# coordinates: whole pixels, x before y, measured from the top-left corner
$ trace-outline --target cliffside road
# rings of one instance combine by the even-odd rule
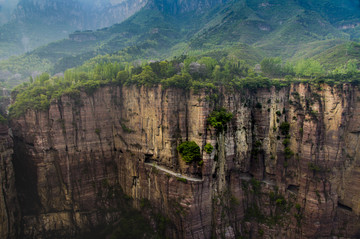
[[[196,182],[201,182],[204,180],[197,178],[189,177],[181,174],[179,173],[174,172],[163,167],[153,163],[145,163],[145,164],[156,168],[157,169],[167,173],[174,176],[178,178],[183,178],[187,180],[187,181]]]

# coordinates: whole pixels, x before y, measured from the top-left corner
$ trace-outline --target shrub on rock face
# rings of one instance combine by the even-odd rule
[[[211,154],[214,148],[211,144],[207,143],[204,147],[204,151],[208,154]]]
[[[282,134],[284,135],[288,135],[290,130],[290,124],[287,122],[283,122],[282,124],[281,122],[280,129]]]
[[[226,131],[227,127],[227,123],[230,122],[233,117],[233,114],[229,112],[224,108],[222,108],[218,111],[213,111],[209,116],[207,120],[209,124],[215,128],[218,132]]]
[[[177,149],[180,154],[182,158],[185,162],[190,163],[194,161],[197,161],[201,159],[200,148],[194,141],[188,141],[181,143],[177,148]]]

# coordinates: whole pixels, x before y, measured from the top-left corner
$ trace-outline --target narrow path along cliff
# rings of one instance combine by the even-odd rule
[[[195,178],[186,176],[179,173],[174,172],[165,168],[154,163],[144,163],[147,165],[154,167],[159,170],[167,173],[176,177],[186,179],[187,181],[198,182],[202,182],[203,180],[199,178]]]
[[[22,234],[27,238],[48,238],[51,232],[52,238],[73,238],[92,229],[92,225],[112,225],[124,217],[124,211],[129,205],[122,202],[128,202],[146,216],[158,215],[167,224],[164,233],[168,238],[181,239],[231,238],[241,237],[248,238],[270,237],[275,238],[359,238],[359,170],[360,160],[358,147],[360,127],[360,90],[345,84],[341,88],[324,85],[320,87],[305,84],[294,84],[283,88],[259,89],[255,92],[222,92],[219,96],[226,109],[220,114],[206,97],[206,92],[184,94],[181,89],[154,87],[150,88],[130,86],[117,87],[109,86],[100,88],[90,96],[84,92],[79,93],[81,104],[65,94],[60,100],[52,102],[48,111],[29,110],[25,115],[11,121],[14,143],[14,176],[8,175],[19,180],[16,188],[23,222]],[[181,158],[177,149],[179,142],[195,142],[200,149],[202,164],[196,161],[188,163]],[[208,125],[208,117],[213,112],[222,115],[233,114],[233,119],[227,123],[227,130],[220,139],[215,129]],[[214,150],[209,154],[204,148],[210,143]],[[5,216],[4,222],[15,221],[14,217]],[[3,223],[0,228],[7,228],[9,223]],[[13,202],[14,196],[5,202]]]

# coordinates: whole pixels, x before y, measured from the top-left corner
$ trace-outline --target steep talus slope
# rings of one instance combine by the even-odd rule
[[[298,84],[280,89],[259,89],[255,92],[220,92],[216,101],[216,96],[208,97],[204,92],[196,94],[178,89],[170,89],[138,87],[104,87],[89,96],[82,92],[79,101],[66,96],[52,103],[49,111],[43,112],[28,111],[25,116],[12,121],[15,145],[15,168],[20,204],[23,214],[24,236],[44,238],[48,235],[56,236],[77,235],[82,229],[88,229],[100,224],[115,222],[121,215],[116,192],[120,190],[133,199],[133,205],[150,218],[163,218],[152,222],[158,225],[158,230],[172,238],[232,238],[240,236],[251,238],[266,236],[281,238],[329,238],[335,236],[349,238],[359,237],[359,190],[358,186],[359,158],[359,90],[350,86],[334,87],[324,85],[320,87]],[[182,161],[175,148],[185,140],[194,141],[203,149],[205,143],[211,143],[215,148],[211,155],[202,150],[203,164],[195,162],[188,165]],[[225,132],[217,132],[207,124],[207,118],[216,106],[223,106],[234,115]]]

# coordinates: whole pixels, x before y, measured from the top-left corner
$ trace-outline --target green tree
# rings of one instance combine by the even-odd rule
[[[161,80],[161,84],[162,84],[164,88],[175,87],[177,88],[186,89],[190,88],[191,84],[190,82],[191,80],[191,76],[187,73],[183,73],[180,75],[175,75],[169,78]]]
[[[153,86],[158,83],[159,83],[158,79],[156,75],[153,71],[151,67],[148,65],[144,67],[143,67],[142,71],[140,74],[132,76],[132,83],[134,83],[138,85]]]
[[[357,68],[358,61],[354,59],[352,59],[348,61],[346,65],[346,73],[349,74],[354,74],[358,72],[359,72],[358,67]]]
[[[280,58],[276,57],[274,58],[265,58],[260,62],[262,72],[266,75],[270,77],[273,77],[282,76],[282,62]]]
[[[178,151],[182,157],[182,158],[185,162],[190,163],[194,161],[197,161],[201,159],[200,148],[194,141],[187,141],[182,143],[177,147],[177,149]]]
[[[306,60],[302,60],[296,63],[295,68],[296,75],[306,77],[311,77],[311,78],[320,76],[324,74],[324,70],[322,66],[318,61],[312,59],[308,59]]]
[[[233,114],[229,112],[224,108],[219,109],[221,110],[216,110],[212,112],[209,116],[207,120],[207,122],[217,130],[217,132],[221,132],[227,129],[227,123],[230,122],[233,117]]]
[[[202,57],[201,59],[197,61],[198,63],[203,64],[206,66],[206,75],[209,76],[210,76],[213,71],[215,67],[218,63],[216,60],[210,57]]]
[[[210,143],[208,143],[204,146],[204,150],[207,154],[211,154],[214,148]]]
[[[126,82],[128,80],[129,76],[128,72],[124,70],[120,71],[117,74],[117,75],[116,79],[117,83],[122,84]]]

